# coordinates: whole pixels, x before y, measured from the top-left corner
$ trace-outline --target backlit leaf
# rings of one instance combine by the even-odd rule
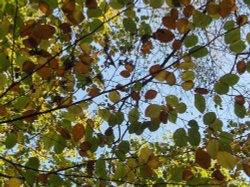
[[[211,164],[211,158],[209,154],[205,151],[202,149],[200,148],[196,150],[195,157],[195,162],[201,166],[202,168],[206,169],[210,168]]]
[[[219,151],[217,154],[217,159],[219,164],[223,167],[228,169],[233,170],[236,165],[238,161],[235,157],[230,154],[230,153],[222,151]]]
[[[205,98],[201,95],[199,94],[195,94],[195,106],[199,112],[200,111],[202,114],[205,110],[206,106]]]
[[[173,135],[174,143],[175,141],[176,146],[182,147],[187,145],[188,138],[185,130],[186,129],[180,128],[176,130]]]

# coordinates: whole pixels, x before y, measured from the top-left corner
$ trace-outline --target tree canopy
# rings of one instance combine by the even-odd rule
[[[175,186],[248,186],[250,174],[250,58],[249,0],[22,0],[0,0],[0,151],[0,185],[6,187],[33,186],[95,186],[99,187],[112,186],[152,186],[156,187]]]

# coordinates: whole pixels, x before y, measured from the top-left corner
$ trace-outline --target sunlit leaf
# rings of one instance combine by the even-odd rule
[[[230,153],[222,151],[219,151],[217,154],[217,159],[219,164],[223,167],[228,169],[233,170],[236,165],[238,161],[235,157],[233,157]]]

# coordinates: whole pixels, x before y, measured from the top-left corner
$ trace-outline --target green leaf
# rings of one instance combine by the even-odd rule
[[[8,70],[9,66],[10,66],[10,62],[7,57],[4,53],[0,53],[0,71],[4,71]]]
[[[17,138],[16,134],[12,133],[9,134],[8,133],[5,141],[6,148],[9,149],[13,148],[16,144],[17,142]]]
[[[203,120],[204,124],[209,125],[214,122],[216,118],[216,114],[213,112],[209,112],[207,113],[203,116]]]
[[[250,61],[248,61],[247,64],[247,72],[250,73]]]
[[[245,44],[242,40],[239,40],[235,42],[230,45],[230,50],[238,54],[239,53],[240,53],[246,49],[246,45]]]
[[[234,26],[235,22],[232,20],[228,21],[224,24],[224,29],[226,30],[230,30],[234,28]]]
[[[198,37],[196,35],[192,34],[192,35],[186,37],[184,41],[184,45],[187,47],[191,47],[197,44],[198,42]]]
[[[48,178],[48,184],[51,186],[60,186],[64,185],[64,183],[63,179],[59,176],[55,174],[50,174]]]
[[[32,187],[33,185],[31,184],[35,183],[35,182],[37,178],[38,173],[35,171],[31,170],[27,170],[25,171],[27,172],[23,173],[25,180],[26,182],[27,180],[27,183],[31,185]]]
[[[149,122],[144,122],[143,125],[145,125],[145,123],[148,123],[147,128],[148,126],[149,131],[153,132],[159,129],[160,125],[160,123],[156,121],[147,121]]]
[[[138,121],[140,116],[140,114],[138,110],[138,108],[135,108],[131,109],[131,110],[128,115],[128,119],[130,123],[133,123]]]
[[[195,79],[195,73],[192,71],[187,71],[183,72],[183,73],[181,77],[182,81],[187,81],[191,80],[191,81]]]
[[[214,84],[214,89],[216,93],[221,95],[225,94],[229,91],[229,87],[228,84],[227,84],[223,82],[220,81]]]
[[[208,50],[204,47],[199,45],[197,46],[196,46],[191,49],[190,50],[189,52],[191,55],[192,56],[195,58],[201,58],[207,55],[208,54]]]
[[[194,26],[202,28],[206,28],[212,21],[212,18],[210,16],[198,11],[194,11],[193,16],[193,20]]]
[[[113,91],[109,93],[109,97],[110,101],[114,102],[112,103],[117,103],[121,98],[120,93],[117,91]]]
[[[234,108],[234,113],[235,113],[237,117],[242,118],[244,118],[246,114],[246,109],[244,105],[240,105],[236,102],[235,101]]]
[[[58,154],[62,153],[66,145],[66,143],[65,139],[61,136],[57,135],[59,136],[54,137],[54,150],[56,154]]]
[[[133,33],[135,32],[137,28],[136,29],[136,25],[133,19],[129,18],[124,18],[123,21],[123,23],[125,30],[130,32]]]
[[[182,147],[187,145],[188,138],[186,132],[184,128],[180,128],[176,130],[173,135],[174,143],[175,141],[176,146]]]
[[[194,129],[197,129],[198,131],[199,127],[198,124],[196,120],[191,120],[188,122],[188,126]]]
[[[179,99],[174,95],[170,95],[166,97],[166,100],[167,104],[173,107],[177,106],[178,102],[179,104]]]
[[[173,123],[176,123],[177,119],[177,117],[178,115],[176,110],[173,110],[169,112],[168,116],[168,120]]]
[[[213,139],[209,141],[206,148],[207,150],[207,151],[211,157],[211,158],[215,159],[217,158],[217,154],[219,150],[219,142],[217,140]]]
[[[28,161],[25,166],[30,168],[37,169],[39,168],[40,162],[39,164],[39,159],[36,157],[30,157]]]
[[[205,98],[200,94],[195,94],[195,106],[199,112],[204,113],[206,106]]]
[[[240,40],[241,38],[240,28],[236,28],[238,29],[234,29],[226,33],[224,39],[226,44],[231,44]]]
[[[102,15],[102,10],[99,8],[95,9],[89,9],[87,10],[87,14],[88,18],[99,17]]]
[[[130,143],[127,141],[122,141],[118,146],[118,148],[121,152],[126,153],[130,151]]]
[[[155,8],[159,8],[164,4],[164,0],[149,0],[149,3],[152,8],[157,9]]]
[[[160,115],[161,110],[161,106],[160,105],[152,104],[148,106],[145,111],[145,116],[147,117],[154,118],[158,118]]]
[[[200,134],[198,130],[199,129],[194,128],[190,128],[189,130],[188,128],[188,140],[192,146],[197,146],[199,145],[201,140]]]
[[[221,132],[219,135],[221,141],[225,142],[223,143],[231,144],[233,141],[233,135],[227,132]]]
[[[178,103],[175,109],[177,113],[184,113],[186,111],[187,107],[185,103],[181,102],[182,103]]]
[[[110,6],[114,9],[118,9],[118,10],[123,8],[124,7],[124,3],[120,2],[122,1],[116,0],[111,0],[110,2]]]
[[[220,96],[219,95],[215,95],[213,101],[214,99],[215,104],[219,105],[220,106],[221,106],[222,100]]]
[[[237,163],[238,162],[236,158],[231,155],[230,153],[222,151],[221,151],[217,153],[217,159],[219,164],[223,167],[228,169],[233,170]]]
[[[103,22],[102,21],[98,19],[94,19],[91,23],[90,21],[90,30],[91,32],[96,31],[96,32],[100,31],[104,29],[103,24]]]
[[[239,79],[239,76],[235,74],[229,74],[231,73],[227,74],[226,74],[219,79],[219,81],[220,81],[228,85],[229,86],[233,86],[238,83]]]
[[[105,160],[104,160],[101,158],[97,160],[96,163],[96,171],[95,169],[97,176],[98,176],[102,178],[105,178],[107,173],[106,170],[106,165]]]
[[[250,5],[250,0],[244,0],[244,3],[248,5]]]

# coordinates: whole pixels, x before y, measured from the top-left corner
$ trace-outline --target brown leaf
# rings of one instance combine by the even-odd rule
[[[68,13],[74,11],[76,6],[75,5],[75,0],[64,0],[63,3],[63,4],[62,8],[63,12]]]
[[[45,24],[41,24],[43,25],[39,25],[34,29],[34,33],[35,37],[38,37],[36,38],[47,40],[53,36],[56,30],[55,29],[53,26]]]
[[[196,150],[195,157],[195,162],[201,166],[202,168],[207,169],[211,166],[211,158],[209,154],[205,151],[200,148]]]
[[[5,106],[4,105],[0,105],[0,116],[6,116],[7,114],[7,110]]]
[[[36,23],[35,20],[29,20],[26,22],[25,23],[23,26],[22,25],[19,32],[21,37],[23,37],[27,36],[31,34],[33,29],[34,28]]]
[[[234,98],[237,103],[242,106],[243,104],[244,106],[245,100],[244,96],[240,95],[236,96],[234,97],[236,98]]]
[[[166,29],[158,29],[154,34],[156,39],[163,43],[167,43],[173,40],[175,36],[174,35],[172,32]]]
[[[82,137],[83,139],[83,137],[85,133],[85,129],[83,125],[81,124],[76,124],[72,129],[72,134],[74,141],[79,141]]]
[[[96,88],[91,88],[88,93],[89,96],[91,97],[95,97],[99,95],[100,91],[100,89]]]
[[[82,13],[81,11],[75,10],[72,12],[71,12],[68,14],[67,15],[68,20],[72,23],[70,24],[76,25],[80,24],[85,18]]]
[[[183,13],[186,18],[188,18],[192,15],[194,10],[195,10],[194,6],[190,5],[187,6],[183,9]]]
[[[157,93],[157,91],[153,90],[148,90],[145,95],[145,99],[154,99],[156,97]]]
[[[91,69],[90,66],[87,65],[80,62],[77,62],[74,67],[74,71],[78,73],[85,74],[90,73]]]
[[[190,4],[191,0],[179,0],[179,3],[183,5],[188,6]]]
[[[195,88],[195,92],[199,94],[208,94],[208,90],[204,88]]]
[[[94,175],[93,174],[95,162],[91,160],[89,162],[88,160],[86,166],[87,174],[90,176]]]
[[[250,176],[250,165],[248,164],[243,163],[243,165],[242,163],[243,169],[245,173],[249,178]]]
[[[219,5],[215,4],[217,3],[211,2],[206,6],[206,10],[209,15],[215,15],[219,13],[220,9]]]
[[[216,170],[212,173],[212,177],[213,177],[218,180],[220,181],[224,181],[225,177],[221,172],[221,171],[217,169],[218,170]]]
[[[175,20],[170,16],[165,16],[162,18],[162,22],[164,26],[170,29],[175,29],[176,25],[175,27]]]
[[[157,76],[156,75],[160,72],[161,66],[158,64],[157,64],[152,66],[151,66],[149,71],[151,75]]]
[[[52,10],[49,5],[49,4],[43,1],[42,1],[40,2],[39,3],[39,8],[44,14],[48,16],[48,15],[52,14]]]
[[[59,28],[62,29],[63,33],[66,34],[71,33],[71,31],[72,31],[70,26],[72,26],[68,23],[63,23],[59,25]]]
[[[92,145],[90,142],[86,141],[80,144],[80,149],[83,151],[87,151],[91,149]]]
[[[181,34],[185,34],[189,29],[189,21],[187,19],[183,18],[179,19],[176,23],[176,26],[178,30]]]
[[[22,71],[23,71],[28,74],[31,74],[35,68],[37,66],[31,61],[25,61],[22,65]]]
[[[130,72],[128,70],[124,70],[120,72],[120,75],[125,78],[131,77],[129,76],[131,75]]]
[[[220,10],[220,12],[219,10],[220,15],[224,18],[228,16],[234,11],[238,8],[236,6],[234,2],[235,1],[229,0],[224,0],[219,4]]]
[[[64,137],[66,139],[70,139],[71,138],[70,134],[67,129],[63,128],[59,128],[58,131],[62,137]]]
[[[179,19],[178,18],[178,15],[179,13],[177,9],[173,8],[172,10],[171,8],[170,14],[171,18],[175,20]]]
[[[133,100],[138,101],[140,100],[140,93],[138,92],[132,92],[131,97]]]
[[[87,8],[92,9],[96,9],[98,6],[96,0],[86,0],[86,3],[85,4]]]
[[[246,63],[244,62],[246,61],[239,61],[237,64],[236,68],[238,73],[241,74],[242,74],[246,71],[247,67]]]
[[[194,175],[193,174],[191,170],[187,169],[183,171],[182,175],[182,179],[186,181],[190,180]]]
[[[36,72],[40,77],[42,77],[43,79],[47,79],[51,77],[52,73],[52,69],[49,67],[44,67],[40,69]]]
[[[182,41],[180,40],[174,40],[173,45],[172,43],[172,48],[175,50],[179,50],[180,49],[182,45]]]
[[[237,17],[237,24],[239,25],[243,25],[248,22],[248,17],[245,15],[241,15]]]

